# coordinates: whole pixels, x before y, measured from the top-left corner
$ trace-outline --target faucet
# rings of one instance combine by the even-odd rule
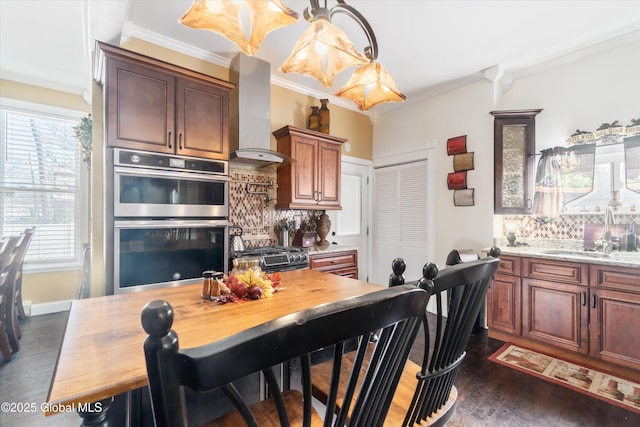
[[[610,254],[613,250],[613,242],[611,230],[611,225],[614,225],[616,223],[612,207],[610,206],[605,208],[604,221],[604,232],[602,240],[603,240],[603,253]]]

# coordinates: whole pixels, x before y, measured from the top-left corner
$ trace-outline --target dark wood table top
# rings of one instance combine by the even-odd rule
[[[153,300],[160,299],[168,301],[174,309],[173,329],[177,332],[181,348],[191,348],[214,342],[265,322],[308,308],[380,290],[381,286],[306,269],[280,273],[285,290],[275,293],[273,297],[259,300],[223,304],[200,300],[200,284],[99,297],[73,301],[47,398],[50,407],[54,408],[66,405],[94,402],[147,386],[146,369],[143,350],[143,342],[146,336],[140,322],[140,314],[145,304]]]

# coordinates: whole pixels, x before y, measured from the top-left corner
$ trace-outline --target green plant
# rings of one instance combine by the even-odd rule
[[[90,169],[91,162],[92,148],[92,120],[91,115],[89,115],[81,118],[79,124],[73,127],[75,132],[77,140],[81,143],[81,148],[82,152],[83,160],[87,165]]]

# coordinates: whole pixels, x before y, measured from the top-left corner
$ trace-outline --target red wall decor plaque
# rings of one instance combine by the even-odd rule
[[[467,178],[466,171],[448,173],[447,180],[448,189],[452,190],[467,189]]]
[[[447,140],[447,151],[448,155],[452,155],[459,154],[467,152],[466,145],[466,135],[455,137]]]

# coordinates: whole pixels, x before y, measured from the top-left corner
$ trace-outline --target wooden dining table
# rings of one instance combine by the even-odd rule
[[[178,334],[180,348],[191,348],[218,341],[247,329],[289,314],[320,305],[334,302],[380,290],[382,286],[339,276],[306,269],[281,273],[283,290],[275,293],[271,298],[222,303],[200,299],[200,284],[189,285],[78,300],[72,303],[48,394],[46,416],[65,411],[69,408],[86,408],[89,403],[102,401],[148,386],[143,347],[143,342],[146,337],[140,322],[141,311],[148,302],[155,300],[165,300],[173,306],[174,322],[172,328]]]

